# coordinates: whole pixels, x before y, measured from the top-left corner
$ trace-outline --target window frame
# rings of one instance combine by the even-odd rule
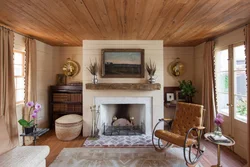
[[[17,78],[23,78],[25,81],[25,51],[15,50],[13,50],[13,64],[15,68],[15,65],[21,65],[19,64],[15,64],[14,61],[14,54],[17,53],[21,54],[22,56],[23,61],[22,66],[22,75],[20,76],[15,76],[15,75],[14,73],[15,88],[15,95],[18,89],[19,90],[23,90],[23,94],[25,89],[25,85],[24,83],[24,88],[16,88],[17,83],[15,82],[17,82]],[[24,99],[20,101],[17,101],[17,98],[16,100],[16,105],[22,104],[24,103]]]
[[[246,62],[246,55],[245,48],[246,50],[244,42],[238,42],[240,43],[232,44],[232,74],[231,73],[232,77],[232,96],[231,94],[233,109],[232,108],[233,112],[233,119],[237,120],[244,123],[247,123],[247,116],[249,114],[247,110],[247,114],[246,116],[241,116],[237,115],[237,112],[235,104],[236,104],[235,102],[235,98],[238,97],[246,97],[247,100],[248,94],[244,95],[240,95],[235,93],[235,73],[240,71],[242,72],[244,71],[246,76],[246,80],[247,78],[247,68],[245,68],[245,70],[236,70],[235,67],[235,59],[234,48],[240,46],[242,46],[243,45],[245,49],[244,48],[245,56],[245,66],[247,65]],[[247,84],[247,82],[245,83]],[[247,85],[245,86],[247,87]]]
[[[216,99],[218,98],[218,94],[228,94],[228,98],[230,95],[229,96],[230,88],[230,84],[228,84],[228,92],[218,91],[217,79],[217,75],[223,73],[227,73],[228,75],[228,80],[230,80],[230,72],[229,61],[228,63],[228,67],[227,71],[223,70],[224,71],[218,71],[217,68],[216,60],[218,57],[219,56],[218,53],[219,52],[226,50],[227,50],[228,54],[227,58],[228,62],[230,58],[229,52],[229,48],[228,46],[224,46],[214,50],[214,69],[215,85],[216,90],[215,93]],[[230,108],[228,108],[228,112],[225,112],[221,110],[222,111],[219,111],[218,106],[218,101],[217,99],[217,104],[216,108],[217,112],[222,114],[226,116],[229,116],[230,112]],[[228,103],[230,103],[229,101],[229,97],[228,99]]]
[[[238,116],[237,113],[235,103],[235,98],[238,97],[248,97],[248,95],[239,95],[235,93],[235,73],[240,71],[242,72],[244,71],[246,75],[246,69],[244,70],[236,70],[235,67],[235,57],[234,48],[240,46],[244,46],[244,42],[240,42],[238,43],[237,43],[215,49],[214,59],[215,71],[214,69],[215,83],[215,84],[217,90],[218,85],[217,84],[216,76],[221,73],[225,72],[227,71],[218,71],[216,66],[217,66],[216,60],[218,55],[217,53],[222,51],[224,50],[228,50],[228,78],[229,76],[228,92],[223,92],[216,90],[215,94],[216,94],[217,104],[218,104],[218,98],[218,94],[228,94],[228,102],[229,108],[228,113],[221,111],[218,110],[218,105],[217,106],[216,105],[217,112],[227,116],[231,115],[231,119],[234,119],[239,121],[243,123],[247,123],[247,116]],[[248,114],[249,114],[248,110],[247,113]]]

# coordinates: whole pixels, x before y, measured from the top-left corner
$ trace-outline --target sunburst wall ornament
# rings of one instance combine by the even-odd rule
[[[168,67],[168,72],[173,76],[178,77],[182,75],[183,75],[185,68],[184,70],[184,65],[180,60],[178,57],[177,59],[170,63]]]
[[[64,64],[62,69],[65,75],[69,77],[71,77],[75,76],[79,73],[80,69],[80,65],[75,61],[71,60],[72,59],[68,58],[66,63]]]

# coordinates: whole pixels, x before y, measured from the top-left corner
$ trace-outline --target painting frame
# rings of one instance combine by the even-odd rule
[[[102,49],[101,52],[101,63],[102,65],[101,70],[102,74],[101,77],[104,78],[144,78],[145,74],[144,64],[144,49]],[[111,66],[106,62],[108,56],[110,56],[106,53],[112,54],[116,53],[117,52],[118,60],[117,61],[120,59],[121,63],[125,56],[123,55],[130,54],[132,53],[130,52],[138,52],[138,54],[134,55],[138,60],[137,61],[141,63],[137,64],[132,64],[133,67],[132,68],[136,68],[138,70],[134,70],[138,73],[129,73],[130,70],[131,72],[131,67],[128,67],[132,65],[127,64],[127,66],[126,68],[126,64],[123,64],[123,67],[118,67],[119,64],[110,64],[112,65],[116,65],[115,69],[119,70],[119,68],[123,68],[123,70],[127,68],[127,72],[125,75],[124,73],[118,74],[114,74],[110,72],[108,72],[108,70],[107,66]],[[112,67],[108,67],[110,68]],[[119,57],[120,55],[120,58]]]
[[[169,92],[167,93],[166,94],[166,102],[169,103],[174,100],[175,100],[175,95],[172,91],[171,93]]]
[[[56,85],[58,86],[62,86],[67,84],[67,76],[64,74],[56,74]]]

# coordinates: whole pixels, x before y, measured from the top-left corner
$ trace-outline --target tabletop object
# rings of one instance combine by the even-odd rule
[[[214,133],[212,132],[208,133],[207,132],[204,136],[208,141],[213,143],[216,144],[217,144],[217,165],[213,165],[212,167],[222,167],[222,165],[220,163],[220,146],[223,145],[221,146],[225,146],[229,147],[234,145],[235,143],[235,141],[231,138],[229,136],[223,135],[224,136],[228,139],[228,142],[221,142],[215,141],[211,139],[211,136],[214,136]]]
[[[43,135],[44,134],[49,131],[49,128],[36,128],[36,130],[34,130],[34,132],[27,134],[23,133],[19,135],[22,136],[23,136],[23,145],[25,145],[25,142],[24,137],[27,136],[32,136],[34,138],[33,141],[33,145],[36,145],[36,138]]]

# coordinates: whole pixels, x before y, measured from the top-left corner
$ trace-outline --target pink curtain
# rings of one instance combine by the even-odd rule
[[[14,42],[14,33],[6,28],[0,27],[0,120],[5,120],[5,126],[7,130],[9,139],[10,141],[8,145],[3,145],[1,149],[7,148],[8,149],[17,145],[18,145],[18,131],[17,126],[16,105],[15,93],[14,74],[13,54]],[[1,133],[0,132],[0,138],[6,138],[6,136],[1,136],[5,134]],[[3,141],[1,139],[0,143],[2,144]]]
[[[204,121],[207,133],[208,132],[210,132],[214,130],[214,118],[216,114],[215,86],[214,71],[214,41],[209,41],[205,43],[204,54],[203,58],[204,64],[204,71],[202,89],[202,103],[204,107],[205,111],[205,119]]]
[[[250,85],[249,87],[250,81],[249,83],[250,79],[249,80],[250,76],[250,25],[248,24],[245,28],[245,39],[246,55],[247,72],[247,93],[248,91],[247,96],[248,96],[247,101],[247,120],[248,136],[248,147],[247,145],[248,154],[247,158],[248,164],[249,166],[250,158],[250,128],[250,113],[249,115],[250,107],[250,98],[249,100]]]

